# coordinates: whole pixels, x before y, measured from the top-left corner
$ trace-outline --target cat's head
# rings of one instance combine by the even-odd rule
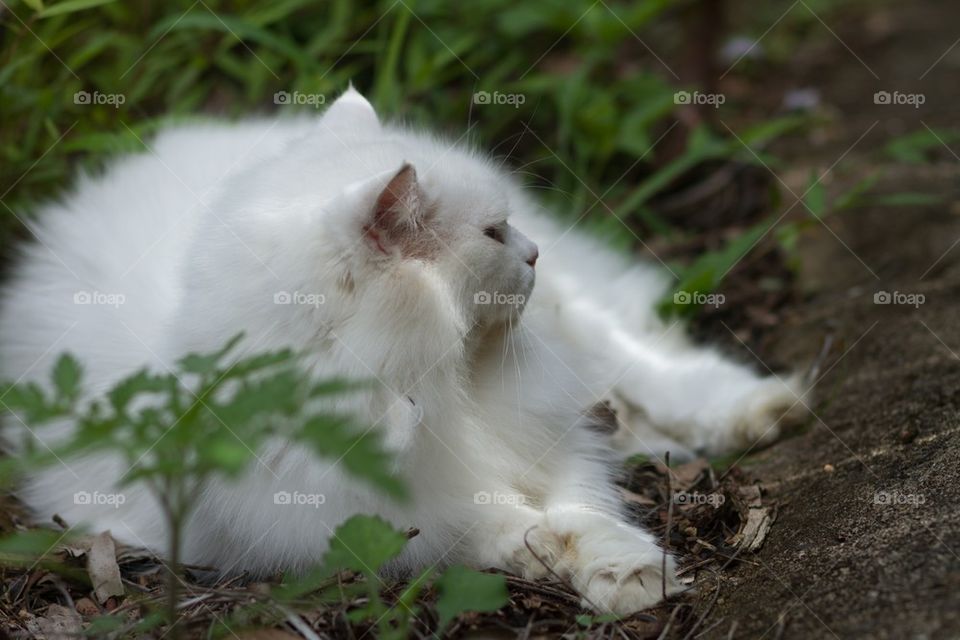
[[[350,281],[351,294],[381,296],[389,309],[390,299],[416,287],[437,287],[436,296],[444,296],[467,327],[494,325],[507,322],[521,312],[533,289],[538,247],[508,222],[512,207],[516,205],[516,185],[490,161],[449,143],[415,132],[382,126],[369,102],[352,89],[337,100],[325,114],[316,133],[316,141],[339,155],[337,171],[345,178],[336,195],[324,207],[325,237],[333,242],[341,257],[339,281]]]
[[[187,348],[195,349],[242,330],[259,349],[284,345],[300,350],[319,349],[327,355],[317,360],[345,375],[365,376],[400,370],[425,371],[444,356],[465,351],[468,337],[514,321],[533,291],[538,247],[508,223],[511,212],[526,203],[520,188],[489,159],[462,147],[417,131],[381,124],[370,103],[350,89],[315,121],[273,122],[271,128],[292,127],[286,145],[278,145],[229,179],[199,232],[185,284],[193,293],[184,296],[186,317],[179,333]],[[343,364],[348,359],[356,365],[355,370]],[[270,132],[259,137],[274,141]]]

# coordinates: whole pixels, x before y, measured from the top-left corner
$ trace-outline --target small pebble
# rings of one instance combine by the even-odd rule
[[[76,603],[75,607],[78,613],[86,617],[97,615],[101,612],[99,608],[90,598],[80,598]]]
[[[908,444],[914,441],[918,435],[918,431],[916,427],[912,425],[908,425],[900,430],[898,434],[898,441],[903,444]]]

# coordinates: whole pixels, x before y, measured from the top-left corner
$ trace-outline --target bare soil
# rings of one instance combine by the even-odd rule
[[[694,633],[710,638],[960,638],[960,354],[960,157],[944,145],[926,165],[893,165],[882,151],[889,137],[922,129],[955,126],[960,47],[950,50],[960,36],[960,6],[931,1],[893,5],[831,25],[837,37],[820,53],[798,52],[794,84],[820,89],[823,106],[834,111],[832,123],[780,150],[790,171],[778,177],[799,195],[812,168],[819,175],[844,156],[824,182],[835,195],[871,173],[882,173],[881,192],[920,192],[939,196],[943,203],[933,206],[867,207],[824,219],[802,241],[793,302],[774,312],[776,321],[759,332],[706,319],[714,335],[742,353],[745,349],[732,334],[745,338],[761,367],[811,361],[827,346],[815,395],[807,400],[815,416],[805,431],[738,462],[760,485],[765,500],[777,504],[777,518],[761,549],[721,573],[700,576],[696,616],[707,614]],[[925,94],[922,107],[874,105],[873,93],[880,90]],[[922,304],[876,304],[878,291],[923,296]]]

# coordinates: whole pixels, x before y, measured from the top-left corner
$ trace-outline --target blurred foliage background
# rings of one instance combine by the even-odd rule
[[[866,0],[805,0],[803,8],[783,2],[737,4],[723,0],[542,0],[522,3],[502,0],[455,4],[438,0],[277,0],[177,0],[162,2],[126,0],[9,0],[0,17],[0,242],[6,248],[14,236],[29,237],[24,224],[36,202],[62,194],[78,167],[94,169],[116,152],[143,150],[153,132],[167,120],[202,114],[231,117],[322,108],[352,81],[388,117],[434,128],[499,155],[561,215],[599,229],[614,243],[629,249],[656,241],[656,254],[672,264],[670,244],[702,231],[703,225],[663,199],[703,180],[721,166],[734,166],[739,180],[751,165],[766,177],[750,184],[750,197],[735,195],[740,236],[700,248],[700,263],[673,265],[681,287],[712,290],[729,268],[766,230],[758,213],[769,213],[776,196],[760,164],[775,165],[764,145],[811,120],[810,110],[738,86],[788,60],[796,42],[810,37],[831,38],[818,19]],[[683,104],[676,92],[716,92],[723,88],[723,105]],[[277,92],[313,96],[312,104],[278,104]]]

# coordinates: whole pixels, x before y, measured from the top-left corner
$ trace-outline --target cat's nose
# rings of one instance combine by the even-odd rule
[[[533,253],[530,258],[526,259],[526,263],[533,268],[534,267],[539,256],[539,252],[538,248],[534,248]]]

